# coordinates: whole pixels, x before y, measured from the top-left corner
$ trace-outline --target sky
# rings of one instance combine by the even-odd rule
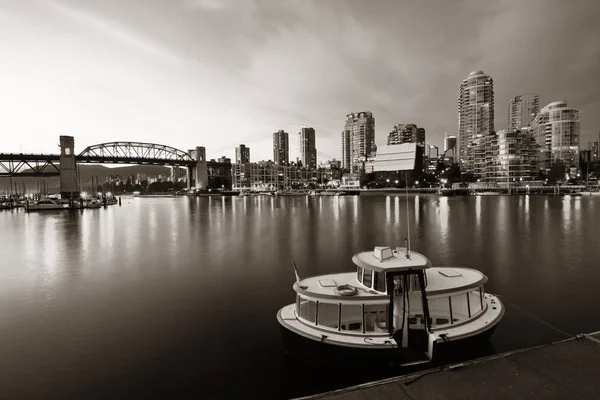
[[[234,148],[242,142],[251,148],[251,161],[272,159],[272,134],[281,128],[290,133],[290,159],[298,156],[298,133],[303,125],[315,127],[319,162],[340,157],[345,115],[354,111],[371,111],[375,118],[376,144],[384,144],[393,124],[414,123],[425,128],[428,142],[442,147],[444,133],[456,134],[458,85],[471,71],[482,70],[495,80],[495,129],[506,129],[509,98],[526,93],[539,93],[541,106],[561,99],[580,110],[582,148],[600,133],[600,33],[598,0],[435,0],[319,0],[0,0],[0,152],[57,153],[59,135],[75,136],[76,153],[93,144],[115,141],[139,141],[163,144],[184,150],[205,145],[208,158],[234,157]]]

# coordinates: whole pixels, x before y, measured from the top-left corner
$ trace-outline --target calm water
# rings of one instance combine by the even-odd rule
[[[80,212],[0,212],[0,398],[202,398],[290,398],[398,374],[390,369],[344,375],[341,370],[317,371],[286,359],[282,354],[276,312],[280,307],[294,301],[292,258],[296,261],[301,276],[354,270],[351,255],[378,245],[401,245],[406,231],[406,199],[394,195],[327,198],[123,198],[123,205]],[[439,198],[418,196],[409,198],[412,246],[438,264],[470,267],[482,270],[490,278],[485,290],[503,295],[508,310],[488,349],[470,349],[469,354],[456,354],[440,362],[537,345],[566,337],[541,321],[573,334],[600,330],[600,197],[562,198],[548,196]]]

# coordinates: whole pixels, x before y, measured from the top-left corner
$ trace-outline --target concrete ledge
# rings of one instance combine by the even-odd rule
[[[308,397],[301,399],[329,399],[333,400],[350,399],[463,399],[467,398],[506,399],[542,398],[547,399],[600,399],[600,382],[597,371],[600,371],[600,331],[537,347],[496,355],[458,364],[393,378]]]

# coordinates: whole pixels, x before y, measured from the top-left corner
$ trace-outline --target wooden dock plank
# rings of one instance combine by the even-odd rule
[[[555,399],[600,399],[600,381],[597,377],[600,370],[600,333],[584,338],[569,340],[542,347],[465,363],[460,367],[441,371],[389,379],[379,384],[375,383],[325,394],[307,397],[307,399],[412,399],[442,399],[446,400],[461,399],[499,399],[503,400],[532,398]]]

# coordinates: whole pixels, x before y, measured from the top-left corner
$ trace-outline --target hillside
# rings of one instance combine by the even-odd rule
[[[150,165],[125,165],[121,167],[107,167],[102,165],[88,164],[79,164],[80,184],[83,191],[87,187],[91,187],[92,181],[92,177],[97,178],[100,183],[104,182],[110,175],[120,175],[124,181],[129,175],[138,173],[150,175],[171,175],[170,167]],[[58,176],[43,178],[36,178],[19,177],[17,176],[12,178],[13,188],[18,186],[21,192],[24,184],[27,192],[36,192],[38,186],[45,182],[48,192],[57,192],[60,188],[60,181]],[[0,180],[0,193],[10,192],[10,178],[4,178]]]

